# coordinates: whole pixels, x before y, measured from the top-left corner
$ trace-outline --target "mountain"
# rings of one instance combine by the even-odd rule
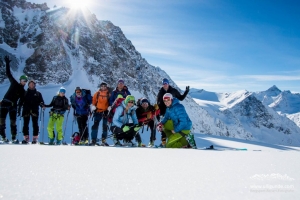
[[[99,21],[95,15],[86,10],[72,10],[64,7],[49,9],[46,4],[34,4],[21,0],[7,1],[2,0],[0,18],[0,51],[2,55],[8,55],[12,58],[11,69],[14,77],[18,77],[23,73],[36,80],[38,88],[42,93],[47,104],[61,85],[67,89],[67,95],[71,95],[77,85],[95,92],[98,88],[99,83],[106,81],[110,87],[114,88],[118,79],[123,79],[131,92],[136,98],[147,97],[151,103],[155,103],[157,94],[161,86],[161,79],[166,78],[170,79],[170,84],[182,92],[167,74],[161,68],[150,65],[135,48],[133,44],[127,39],[121,29],[109,21]],[[245,91],[233,94],[215,94],[211,93],[207,100],[215,100],[215,113],[208,108],[199,106],[190,95],[182,103],[185,107],[193,123],[193,132],[252,140],[260,140],[258,137],[254,136],[233,112],[226,107],[232,108],[251,94]],[[0,61],[0,93],[3,97],[9,84],[4,71],[4,61]],[[72,123],[67,123],[66,128],[66,137],[70,136]],[[222,110],[216,109],[221,101],[226,103]],[[292,128],[289,135],[300,132],[298,129]],[[278,140],[278,143],[289,144],[284,140]],[[289,127],[282,126],[282,131],[288,130]],[[198,92],[197,95],[203,95],[206,91]],[[191,95],[196,94],[191,89]],[[300,145],[298,141],[293,144]],[[45,121],[49,118],[46,114]],[[144,136],[148,141],[148,136]],[[268,142],[268,140],[261,141]]]
[[[248,132],[246,139],[261,141],[267,141],[271,143],[298,144],[300,141],[300,135],[299,128],[295,123],[285,116],[278,113],[274,109],[263,103],[263,99],[272,99],[274,95],[286,94],[282,92],[275,86],[266,91],[257,93],[250,92],[243,90],[231,93],[217,93],[201,90],[193,89],[191,95],[199,105],[207,110],[213,116],[222,120],[227,125],[234,124]]]

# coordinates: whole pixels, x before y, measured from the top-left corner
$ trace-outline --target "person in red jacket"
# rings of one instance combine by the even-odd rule
[[[157,120],[157,116],[159,115],[160,111],[158,106],[156,103],[153,107],[149,102],[148,99],[144,98],[141,98],[137,103],[138,109],[137,107],[136,112],[138,120],[140,126],[145,126],[146,124],[149,128],[150,127],[151,132],[150,137],[150,141],[148,146],[150,147],[154,146],[154,142],[156,139],[156,130],[155,123]]]

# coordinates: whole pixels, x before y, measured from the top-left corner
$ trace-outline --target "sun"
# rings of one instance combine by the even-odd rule
[[[81,9],[85,8],[89,6],[89,0],[68,0],[68,4],[69,4],[71,9]]]

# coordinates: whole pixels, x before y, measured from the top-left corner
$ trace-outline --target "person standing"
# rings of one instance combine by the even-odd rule
[[[6,75],[10,81],[10,85],[0,104],[0,134],[2,138],[1,138],[3,142],[9,142],[7,138],[6,137],[5,128],[6,130],[6,117],[9,112],[10,122],[11,134],[11,138],[13,142],[19,142],[16,138],[17,132],[16,117],[17,119],[17,106],[18,100],[24,98],[25,91],[24,87],[26,83],[28,80],[27,76],[25,75],[20,76],[19,81],[20,79],[19,83],[12,75],[10,69],[10,63],[11,61],[8,56],[5,56],[4,61],[5,59],[6,67]],[[18,113],[19,117],[20,113]]]
[[[81,89],[80,87],[76,87],[74,92],[70,97],[70,99],[71,105],[74,110],[74,116],[76,117],[79,131],[79,136],[80,134],[81,141],[79,141],[79,144],[83,144],[87,145],[88,143],[88,135],[89,137],[88,128],[88,120],[90,113],[90,107],[92,99],[90,94],[87,94],[86,90]]]
[[[162,81],[163,86],[161,88],[157,96],[157,103],[158,105],[160,110],[160,116],[158,118],[159,121],[161,116],[162,118],[165,114],[167,106],[164,104],[163,98],[164,94],[168,93],[172,94],[173,97],[179,99],[177,100],[183,101],[187,95],[189,91],[189,86],[187,86],[185,91],[183,95],[181,95],[179,91],[171,86],[169,84],[169,80],[165,78]],[[163,130],[161,133],[161,140],[162,142],[160,146],[163,147],[165,146],[166,142],[166,135]]]
[[[68,99],[65,97],[66,89],[62,87],[59,90],[59,94],[54,96],[50,104],[49,105],[45,105],[45,107],[52,107],[50,113],[49,111],[50,116],[47,129],[48,130],[49,144],[50,145],[54,145],[54,127],[56,123],[57,136],[57,140],[56,145],[61,145],[63,137],[63,130],[64,114],[66,110],[70,110]]]
[[[18,104],[18,114],[23,106],[22,112],[22,116],[24,120],[23,130],[24,140],[21,142],[24,144],[28,144],[29,142],[29,126],[30,118],[31,116],[33,131],[33,135],[32,144],[36,144],[38,140],[39,128],[38,122],[39,114],[39,106],[45,108],[44,105],[44,101],[42,95],[39,91],[36,90],[36,83],[34,80],[30,80],[28,84],[28,88],[26,92],[25,93],[24,98],[21,99]]]
[[[163,96],[163,100],[167,108],[166,111],[165,115],[163,119],[157,126],[159,130],[160,131],[164,130],[165,133],[167,138],[166,147],[167,148],[182,148],[186,147],[191,148],[197,148],[195,143],[194,136],[190,132],[192,126],[192,122],[187,114],[185,109],[183,105],[179,103],[178,99],[173,97],[173,95],[169,93],[167,93]]]
[[[160,111],[156,103],[153,107],[149,102],[148,99],[144,98],[142,98],[137,102],[137,106],[136,113],[138,120],[140,126],[144,126],[146,125],[151,128],[150,129],[151,132],[150,137],[149,147],[153,147],[154,146],[154,142],[156,139],[156,127],[154,127],[156,118],[159,115]]]
[[[130,144],[134,146],[132,139],[135,137],[138,144],[137,146],[141,148],[142,144],[141,138],[138,132],[140,128],[140,125],[138,124],[138,120],[136,115],[134,103],[135,103],[135,99],[133,95],[128,95],[122,103],[116,108],[112,121],[111,130],[114,135],[114,138],[113,138],[115,146],[122,146],[122,145],[119,140],[123,140],[125,145],[126,144]]]
[[[109,99],[110,95],[109,90],[107,86],[107,84],[108,83],[102,82],[99,89],[93,96],[92,102],[91,109],[94,113],[93,117],[94,119],[94,123],[92,127],[91,135],[92,141],[91,140],[91,145],[96,145],[97,138],[99,125],[99,124],[102,119],[102,137],[101,141],[102,141],[101,145],[104,146],[109,146],[106,141],[107,135],[107,119],[109,103]]]
[[[116,88],[112,91],[109,101],[109,106],[112,106],[116,99],[117,99],[118,95],[122,95],[123,98],[125,98],[128,96],[126,95],[131,95],[130,91],[128,90],[127,86],[125,86],[124,80],[119,79],[118,84]]]

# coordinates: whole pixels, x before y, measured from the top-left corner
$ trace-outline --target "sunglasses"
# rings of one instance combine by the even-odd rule
[[[108,87],[106,85],[102,85],[101,87]]]
[[[21,82],[25,82],[26,83],[28,81],[23,79],[22,78]]]
[[[76,94],[81,94],[81,92],[76,92]]]
[[[142,105],[148,105],[148,103],[147,102],[143,102]]]
[[[163,85],[170,85],[168,83],[164,82]]]
[[[128,103],[132,103],[133,105],[134,101],[128,101]]]
[[[169,98],[162,101],[167,102],[171,101],[171,99]]]

